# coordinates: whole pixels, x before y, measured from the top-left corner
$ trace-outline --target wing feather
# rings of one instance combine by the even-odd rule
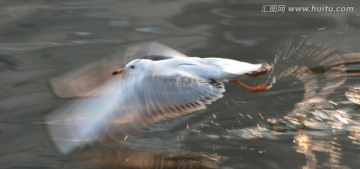
[[[205,109],[206,105],[222,97],[222,94],[225,90],[221,82],[213,83],[209,83],[202,79],[195,78],[190,75],[180,72],[163,75],[151,75],[140,77],[128,77],[111,79],[98,90],[99,94],[95,96],[80,98],[51,113],[46,119],[49,134],[58,149],[63,153],[68,153],[76,149],[93,142],[100,141],[110,135],[120,132],[126,134],[131,131],[141,129],[147,124],[178,116],[198,110]]]
[[[205,109],[207,104],[209,104],[218,99],[222,97],[222,94],[225,90],[223,86],[219,87],[209,83],[204,80],[195,78],[187,75],[179,74],[175,74],[168,76],[151,76],[145,77],[142,84],[136,87],[144,90],[137,90],[136,94],[139,98],[143,98],[140,104],[145,105],[152,105],[143,111],[150,115],[153,118],[143,119],[150,122],[160,120],[163,118],[171,118],[188,113],[198,110]]]

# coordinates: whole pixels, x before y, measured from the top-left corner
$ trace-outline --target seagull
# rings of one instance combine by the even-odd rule
[[[70,97],[74,93],[80,97],[55,110],[45,118],[48,133],[55,146],[60,152],[65,154],[89,144],[102,141],[111,138],[115,140],[124,139],[135,130],[141,130],[149,124],[176,117],[196,111],[205,109],[207,105],[222,97],[225,90],[223,83],[228,82],[242,87],[253,92],[270,90],[271,86],[262,85],[256,86],[249,86],[235,79],[238,76],[244,75],[251,76],[258,76],[266,73],[272,68],[267,64],[253,64],[225,58],[211,58],[189,57],[164,45],[153,42],[131,48],[125,56],[137,56],[124,66],[109,73],[108,79],[91,92],[73,92],[63,91],[67,89],[73,91],[79,87],[74,83],[67,83],[71,81],[79,81],[80,76],[71,76],[51,81],[54,92],[60,96],[64,93]],[[68,85],[64,87],[57,84]],[[81,72],[85,74],[89,72]]]
[[[111,75],[126,74],[139,77],[163,76],[163,78],[172,78],[172,76],[176,76],[180,78],[180,84],[182,80],[181,78],[187,78],[194,79],[211,84],[217,84],[222,86],[221,82],[229,82],[235,84],[253,92],[261,91],[265,91],[269,90],[270,86],[262,85],[257,86],[253,87],[245,84],[233,78],[242,75],[252,76],[256,76],[267,73],[271,67],[270,65],[266,64],[253,64],[245,62],[241,62],[236,60],[221,58],[203,58],[195,57],[177,58],[178,57],[170,59],[156,61],[148,59],[136,59],[127,64],[124,68],[114,71]],[[164,72],[165,69],[171,72],[168,74],[170,72]]]

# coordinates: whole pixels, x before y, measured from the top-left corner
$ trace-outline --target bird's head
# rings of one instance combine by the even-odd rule
[[[144,59],[135,59],[128,63],[124,68],[116,70],[111,74],[113,75],[130,74],[136,74],[138,72],[140,73],[146,71],[146,70],[148,66],[148,62],[152,62],[150,60]]]

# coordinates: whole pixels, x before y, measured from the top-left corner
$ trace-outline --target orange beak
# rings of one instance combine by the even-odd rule
[[[127,72],[123,69],[119,69],[115,71],[111,74],[114,75],[121,75],[126,73]]]

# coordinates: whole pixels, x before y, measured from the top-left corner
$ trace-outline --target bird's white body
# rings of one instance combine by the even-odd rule
[[[263,64],[252,64],[244,62],[237,61],[232,59],[220,58],[209,58],[189,57],[183,58],[185,57],[176,57],[176,58],[154,61],[146,59],[137,59],[129,63],[128,65],[137,64],[142,64],[146,70],[142,70],[142,73],[149,72],[154,72],[158,71],[155,69],[161,70],[167,67],[180,72],[180,71],[185,72],[190,74],[194,77],[203,79],[208,80],[214,80],[222,82],[226,82],[230,79],[243,74],[252,72],[261,71]]]

